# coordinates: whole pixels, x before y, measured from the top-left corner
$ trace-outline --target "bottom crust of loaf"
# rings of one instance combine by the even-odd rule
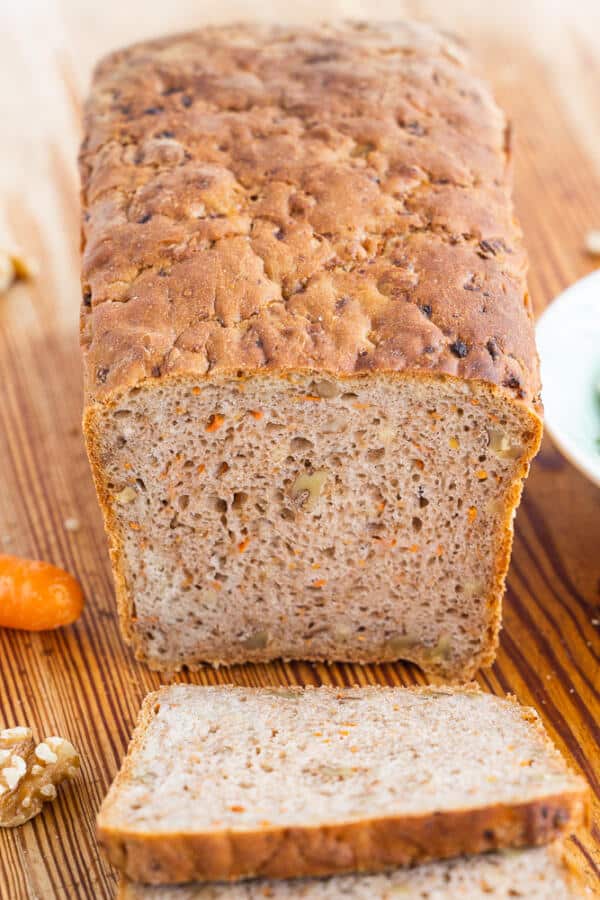
[[[512,541],[512,522],[524,479],[541,437],[541,422],[531,408],[496,386],[437,375],[382,374],[348,378],[312,374],[150,380],[107,403],[88,406],[84,421],[88,450],[110,542],[122,630],[138,659],[161,671],[285,658],[318,661],[383,662],[405,659],[418,664],[432,680],[465,681],[494,658],[500,624],[501,601]]]

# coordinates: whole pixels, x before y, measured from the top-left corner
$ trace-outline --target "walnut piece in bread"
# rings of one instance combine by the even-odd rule
[[[79,755],[73,745],[66,739],[54,736],[48,737],[41,743],[35,744],[31,729],[22,726],[0,730],[0,827],[15,827],[23,824],[41,812],[44,802],[54,800],[57,795],[57,786],[63,781],[74,778],[78,773],[80,765]]]

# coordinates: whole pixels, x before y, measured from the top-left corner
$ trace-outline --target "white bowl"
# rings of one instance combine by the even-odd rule
[[[545,426],[559,449],[576,467],[596,484],[600,486],[600,269],[569,287],[545,310],[537,325],[537,343],[541,361],[542,395],[545,412]]]

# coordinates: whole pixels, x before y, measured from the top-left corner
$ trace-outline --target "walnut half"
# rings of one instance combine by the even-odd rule
[[[57,786],[64,780],[73,778],[78,774],[80,763],[78,753],[70,742],[60,737],[49,737],[36,746],[30,728],[20,726],[0,731],[0,827],[15,827],[27,822],[41,811],[44,802],[54,800],[57,795]]]

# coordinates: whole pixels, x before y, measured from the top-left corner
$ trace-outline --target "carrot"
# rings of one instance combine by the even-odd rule
[[[52,629],[73,623],[81,614],[84,603],[81,587],[72,575],[57,567],[45,562],[24,559],[8,555],[0,555],[0,627],[36,631]]]
[[[205,427],[205,431],[210,432],[214,432],[218,430],[223,424],[225,420],[224,416],[218,413],[213,413],[210,417],[206,426]]]

